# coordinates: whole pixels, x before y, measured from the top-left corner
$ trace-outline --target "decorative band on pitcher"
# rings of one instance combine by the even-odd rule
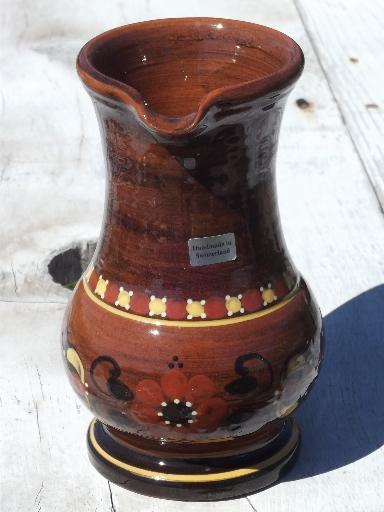
[[[126,285],[123,286],[100,274],[92,266],[84,277],[91,293],[103,302],[119,310],[129,312],[138,316],[161,319],[190,321],[199,320],[217,320],[236,317],[257,312],[272,306],[284,300],[294,288],[293,284],[289,286],[284,278],[267,280],[264,286],[246,289],[237,294],[215,295],[202,298],[189,297],[183,298],[151,294],[135,290]]]

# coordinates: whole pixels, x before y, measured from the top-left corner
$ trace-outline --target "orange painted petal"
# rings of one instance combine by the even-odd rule
[[[133,402],[130,408],[130,412],[135,419],[139,422],[145,424],[154,424],[159,422],[161,418],[157,414],[157,409],[143,403],[137,402]]]
[[[195,405],[211,397],[215,392],[215,384],[211,379],[206,376],[202,375],[197,375],[189,379],[185,399]]]
[[[215,430],[220,424],[226,415],[227,413],[227,404],[223,399],[214,397],[203,401],[197,409],[197,416],[196,421],[192,424],[193,430],[200,430],[204,431],[209,430]]]
[[[136,399],[137,399],[144,404],[154,407],[160,407],[162,402],[164,401],[164,396],[160,386],[156,381],[149,379],[146,379],[139,381],[136,387],[135,394]]]
[[[171,400],[177,398],[181,400],[185,397],[185,393],[187,388],[187,379],[183,373],[179,370],[174,369],[167,372],[162,376],[161,381],[161,387],[165,395]]]

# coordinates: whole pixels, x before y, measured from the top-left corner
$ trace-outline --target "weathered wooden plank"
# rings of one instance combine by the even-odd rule
[[[384,8],[381,0],[372,0],[362,3],[358,0],[340,0],[336,2],[329,0],[295,0],[299,13],[302,18],[334,97],[337,101],[347,129],[353,140],[355,150],[374,188],[384,211],[384,91],[382,83],[384,79],[384,59],[383,55],[384,39]]]
[[[63,305],[51,304],[0,304],[2,360],[0,379],[1,400],[0,445],[1,482],[0,509],[10,511],[51,511],[80,510],[89,512],[109,510],[110,498],[107,482],[89,467],[85,447],[85,427],[90,419],[90,414],[78,401],[70,387],[63,369],[59,339],[60,326],[63,313]]]

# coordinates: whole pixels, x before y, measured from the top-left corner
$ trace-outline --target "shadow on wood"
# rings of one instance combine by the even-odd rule
[[[319,378],[308,401],[303,404],[296,416],[302,429],[302,442],[297,462],[284,480],[296,480],[327,472],[342,467],[366,456],[384,444],[384,413],[383,402],[384,380],[384,285],[367,291],[346,303],[324,318],[325,325],[326,347],[324,362]]]

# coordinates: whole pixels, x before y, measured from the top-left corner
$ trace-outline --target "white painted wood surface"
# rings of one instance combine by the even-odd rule
[[[88,2],[79,0],[31,2],[0,0],[1,153],[0,168],[0,313],[1,317],[0,428],[0,509],[8,512],[125,511],[177,511],[181,504],[135,495],[110,484],[95,472],[86,459],[85,432],[91,415],[77,402],[64,374],[59,346],[60,326],[68,292],[50,280],[46,266],[52,255],[78,242],[97,238],[103,209],[104,187],[103,165],[96,121],[90,102],[74,72],[74,60],[79,47],[92,36],[111,27],[138,20],[174,16],[224,16],[272,25],[294,37],[305,50],[307,69],[289,100],[281,134],[278,167],[279,199],[285,235],[294,261],[310,282],[326,318],[328,353],[323,373],[310,399],[298,413],[303,429],[303,446],[297,465],[281,484],[256,495],[230,502],[181,505],[187,511],[289,511],[384,512],[383,464],[384,458],[383,364],[384,296],[384,278],[384,218],[378,199],[384,201],[382,136],[383,132],[382,43],[383,7],[379,1],[275,0],[246,1],[208,0],[185,3],[167,0]],[[301,111],[294,100],[305,97],[313,106]]]
[[[384,10],[382,0],[370,0],[366,2],[359,0],[295,0],[298,10],[318,58],[333,95],[337,102],[347,130],[352,138],[355,150],[374,187],[382,208],[384,212],[384,88],[382,82],[384,63]]]

